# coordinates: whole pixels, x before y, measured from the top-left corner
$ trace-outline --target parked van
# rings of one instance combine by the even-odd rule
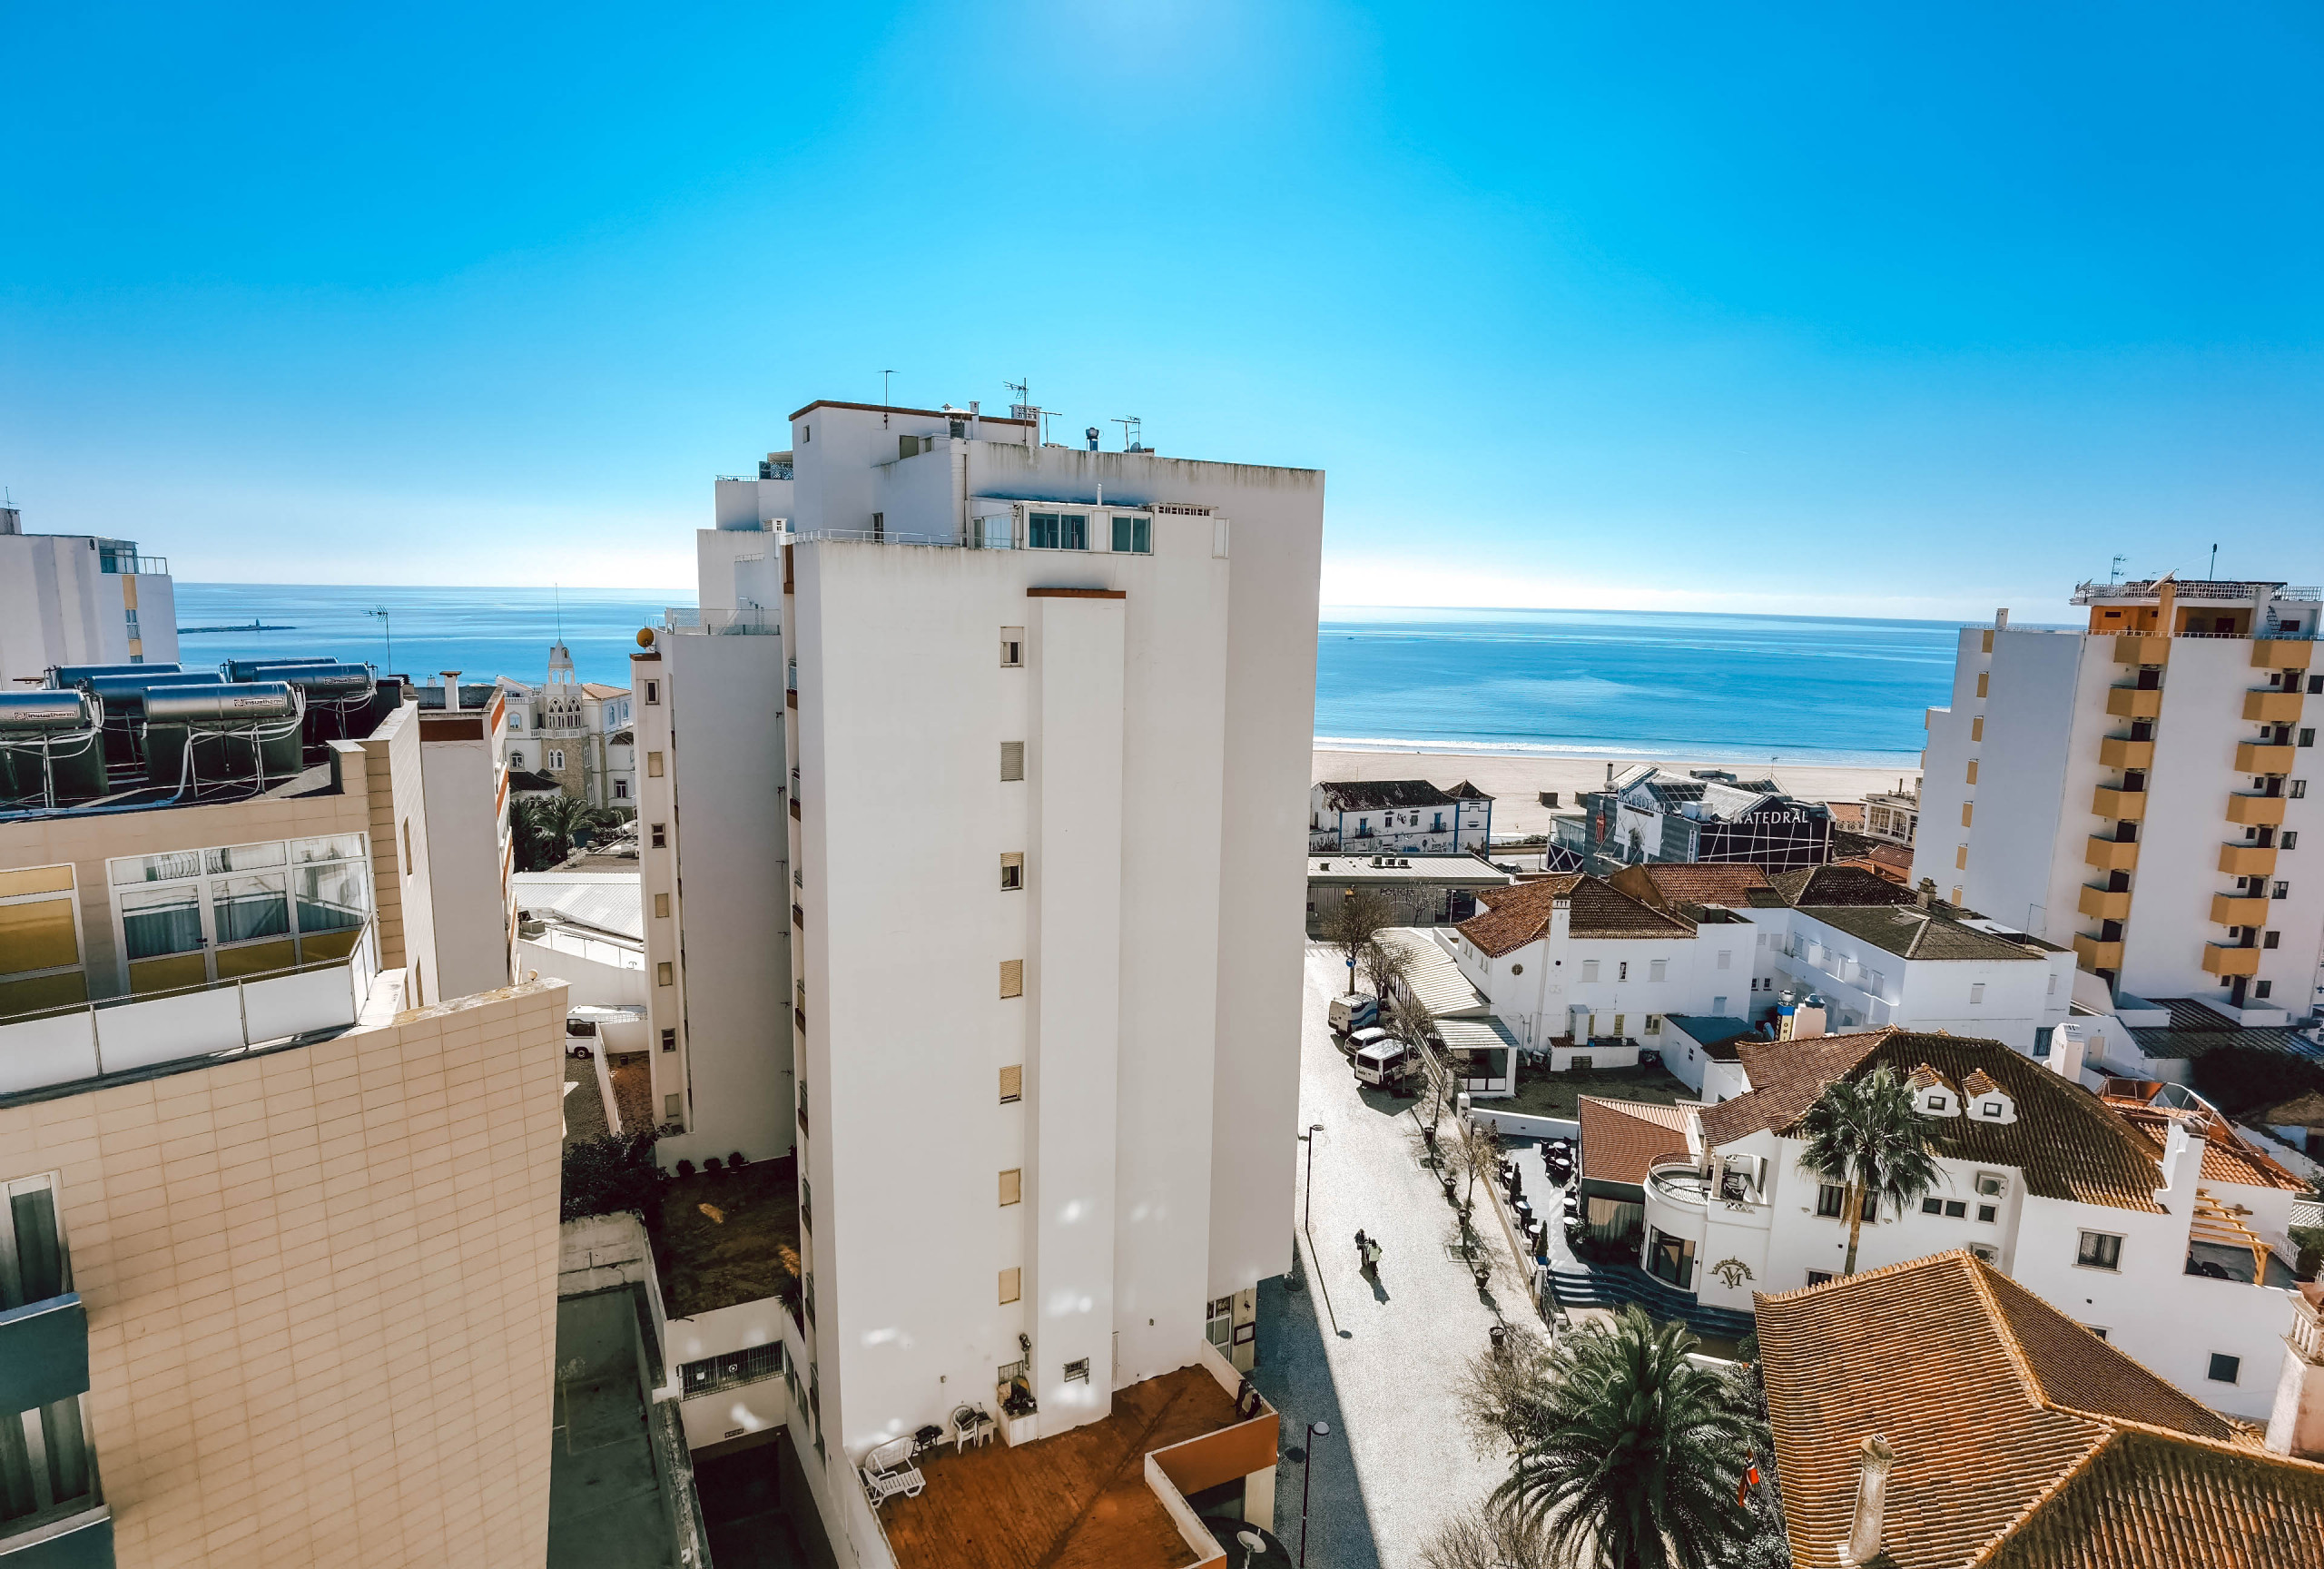
[[[1393,1087],[1407,1078],[1414,1067],[1413,1055],[1410,1047],[1403,1041],[1384,1038],[1359,1047],[1353,1059],[1354,1074],[1359,1082],[1384,1088]]]
[[[1344,1053],[1351,1057],[1366,1048],[1388,1042],[1391,1039],[1388,1031],[1376,1026],[1368,1026],[1350,1032],[1342,1042]]]
[[[1329,1006],[1328,1021],[1331,1030],[1343,1034],[1376,1024],[1378,1013],[1377,999],[1370,994],[1351,992],[1333,999]]]

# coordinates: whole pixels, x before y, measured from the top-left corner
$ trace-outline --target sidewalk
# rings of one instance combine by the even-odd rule
[[[1496,1303],[1510,1320],[1539,1322],[1481,1183],[1476,1213],[1497,1268],[1487,1293],[1480,1293],[1466,1265],[1447,1255],[1459,1228],[1433,1173],[1417,1164],[1411,1103],[1358,1087],[1324,1023],[1324,1008],[1345,973],[1333,954],[1310,947],[1303,1027],[1302,1125],[1324,1123],[1313,1142],[1312,1252],[1302,1237],[1308,1288],[1287,1293],[1279,1280],[1264,1284],[1257,1386],[1283,1414],[1285,1447],[1304,1445],[1306,1424],[1323,1418],[1333,1431],[1315,1446],[1307,1562],[1317,1569],[1406,1569],[1443,1522],[1484,1498],[1506,1475],[1505,1457],[1480,1457],[1456,1421],[1449,1391],[1468,1362],[1487,1347]],[[1288,1459],[1278,1471],[1275,1533],[1297,1554],[1303,1467]],[[1377,1286],[1359,1274],[1352,1236],[1358,1227],[1380,1239],[1384,1253]]]

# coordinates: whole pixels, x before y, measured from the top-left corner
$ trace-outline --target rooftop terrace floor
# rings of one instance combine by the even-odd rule
[[[1150,1452],[1235,1425],[1234,1399],[1201,1367],[1191,1367],[1117,1390],[1108,1419],[1013,1449],[998,1440],[956,1455],[948,1448],[919,1462],[927,1485],[919,1498],[891,1498],[879,1512],[900,1569],[1176,1569],[1196,1562],[1144,1477],[1144,1457]]]

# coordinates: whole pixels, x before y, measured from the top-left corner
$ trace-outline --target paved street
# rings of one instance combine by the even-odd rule
[[[1312,1253],[1303,1237],[1308,1288],[1287,1292],[1279,1280],[1263,1284],[1258,1387],[1284,1414],[1285,1445],[1302,1445],[1307,1423],[1327,1420],[1333,1433],[1315,1446],[1308,1525],[1308,1563],[1321,1569],[1405,1569],[1443,1520],[1485,1496],[1506,1473],[1502,1460],[1480,1457],[1456,1425],[1446,1392],[1465,1363],[1487,1346],[1496,1300],[1513,1320],[1531,1319],[1523,1283],[1480,1187],[1477,1209],[1498,1264],[1489,1293],[1480,1294],[1466,1267],[1447,1255],[1458,1226],[1433,1173],[1418,1166],[1410,1103],[1359,1089],[1324,1023],[1326,1001],[1344,985],[1344,968],[1329,951],[1310,946],[1306,969],[1301,1125],[1322,1122],[1313,1145]],[[1287,1462],[1277,1474],[1276,1534],[1297,1554],[1302,1468]],[[1359,1275],[1352,1237],[1358,1227],[1381,1238],[1384,1253],[1378,1287]]]

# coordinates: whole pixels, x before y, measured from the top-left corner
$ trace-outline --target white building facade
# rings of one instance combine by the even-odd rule
[[[1965,1246],[2211,1406],[2254,1420],[2267,1417],[2294,1304],[2290,1207],[2303,1185],[2238,1144],[2221,1121],[2189,1115],[2152,1137],[2095,1094],[1998,1043],[1948,1035],[1887,1031],[1745,1045],[1740,1061],[1750,1091],[1694,1114],[1688,1132],[1689,1159],[1659,1162],[1648,1174],[1642,1268],[1708,1306],[1749,1311],[1754,1292],[1787,1291],[1841,1273],[1848,1233],[1844,1193],[1803,1168],[1796,1123],[1827,1082],[1886,1067],[1912,1079],[1942,1175],[1937,1187],[1903,1213],[1883,1207],[1862,1226],[1857,1272]],[[2080,1072],[2079,1045],[2070,1045],[2057,1063]]]
[[[36,684],[49,667],[60,666],[172,664],[180,658],[172,584],[167,558],[142,556],[133,541],[86,536],[25,534],[18,508],[0,506],[0,692]]]
[[[1489,845],[1492,799],[1465,779],[1448,790],[1425,780],[1321,782],[1311,786],[1309,804],[1309,850],[1364,854],[1385,853],[1419,854],[1461,854],[1483,851]]]
[[[870,1446],[1019,1386],[1038,1405],[1029,1429],[1044,1436],[1107,1417],[1115,1388],[1196,1362],[1206,1341],[1247,1367],[1257,1281],[1286,1268],[1293,1216],[1305,867],[1297,828],[1308,777],[1323,488],[1320,472],[1038,446],[1038,418],[822,402],[793,417],[791,533],[782,576],[789,735],[793,981],[807,1314],[799,1452],[837,1544],[857,1482],[848,1465]]]
[[[2270,583],[2163,581],[2083,584],[2073,598],[2089,612],[2087,629],[2063,632],[2014,629],[2006,618],[1961,633],[1951,706],[1930,711],[1914,878],[1931,878],[1955,900],[2077,952],[2079,963],[2120,996],[2197,999],[2250,1024],[2279,1024],[2315,1011],[2324,936],[2324,876],[2302,873],[2320,849],[2314,696],[2324,689],[2315,655],[2319,591]]]

